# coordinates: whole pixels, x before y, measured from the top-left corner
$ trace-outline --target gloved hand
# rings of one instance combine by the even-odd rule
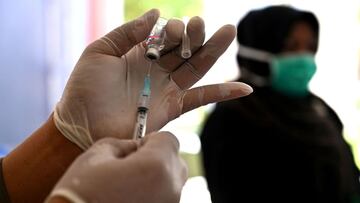
[[[91,148],[76,159],[55,187],[48,198],[48,202],[51,198],[58,196],[65,198],[74,203],[88,203],[92,202],[103,203],[178,203],[180,199],[181,190],[187,178],[187,169],[185,164],[178,154],[178,143],[176,139],[172,134],[165,132],[149,134],[142,142],[138,149],[137,141],[133,140],[121,140],[114,138],[105,138],[94,144]]]
[[[71,75],[61,99],[54,113],[54,122],[63,135],[83,149],[87,148],[96,140],[105,137],[132,138],[136,118],[137,104],[140,92],[143,87],[144,79],[151,62],[144,57],[145,51],[143,43],[159,16],[159,10],[152,9],[141,17],[118,28],[88,46],[80,58],[74,70]],[[151,90],[150,107],[147,126],[147,133],[158,130],[170,121],[184,113],[205,104],[234,98],[247,95],[252,92],[251,87],[242,83],[227,83],[188,89],[206,73],[232,42],[236,33],[234,26],[226,25],[221,28],[203,45],[204,37],[204,24],[201,18],[195,17],[188,22],[187,30],[191,43],[192,57],[186,60],[180,57],[179,46],[184,29],[184,24],[178,20],[170,20],[166,27],[166,40],[161,59],[152,65],[151,72]]]

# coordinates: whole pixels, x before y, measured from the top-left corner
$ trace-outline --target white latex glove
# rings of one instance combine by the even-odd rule
[[[138,99],[143,85],[144,78],[147,72],[151,62],[144,57],[145,50],[143,43],[159,16],[159,11],[153,9],[137,19],[125,24],[88,46],[79,60],[67,84],[62,97],[56,108],[54,115],[54,120],[57,127],[68,139],[75,143],[83,149],[87,148],[96,140],[105,137],[132,138],[136,117]],[[187,30],[191,43],[192,57],[186,60],[181,58],[179,52],[179,46],[184,29],[184,24],[178,20],[170,20],[166,27],[167,37],[161,59],[152,65],[151,74],[151,87],[150,108],[148,120],[147,133],[158,130],[170,121],[184,113],[205,104],[226,100],[250,94],[253,90],[248,85],[241,83],[225,83],[188,89],[204,75],[229,46],[237,33],[233,25],[226,25],[221,28],[203,45],[204,37],[204,24],[201,18],[195,17],[188,22]]]
[[[91,148],[76,159],[55,187],[48,198],[49,201],[52,197],[58,196],[62,197],[74,203],[90,203],[94,202],[99,203],[178,203],[180,199],[181,190],[187,178],[187,169],[185,164],[178,154],[178,142],[174,136],[170,133],[164,132],[149,134],[142,142],[141,146],[137,149],[138,145],[137,141],[131,140],[121,140],[114,138],[105,138],[94,144]]]

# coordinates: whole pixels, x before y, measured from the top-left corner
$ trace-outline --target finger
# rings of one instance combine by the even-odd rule
[[[121,26],[115,29],[100,39],[96,41],[89,46],[86,51],[89,52],[93,52],[103,54],[111,55],[120,57],[126,53],[130,49],[137,44],[145,40],[145,39],[149,34],[156,21],[160,15],[158,9],[152,9],[140,17]]]
[[[230,25],[225,25],[216,32],[191,58],[186,61],[174,72],[171,75],[172,78],[181,89],[187,89],[201,79],[217,60],[226,50],[229,46],[233,40],[236,34],[236,30],[234,26]]]
[[[188,165],[186,163],[184,159],[180,158],[180,166],[182,170],[181,171],[181,178],[183,186],[185,184],[187,179],[188,179],[189,171]]]
[[[136,141],[132,140],[122,140],[115,138],[108,137],[100,140],[93,145],[89,150],[90,151],[97,154],[99,156],[107,157],[120,158],[125,157],[133,152],[137,150],[137,145]]]
[[[172,152],[178,153],[179,149],[179,142],[177,139],[172,133],[168,132],[154,132],[150,134],[146,136],[145,135],[143,146],[139,149],[145,148],[155,150],[161,152],[161,153]]]
[[[187,26],[187,33],[190,39],[191,45],[191,49],[192,53],[194,53],[203,45],[205,38],[205,25],[203,19],[197,16],[191,18]]]
[[[117,146],[118,151],[117,156],[118,158],[125,157],[132,153],[138,149],[138,145],[136,141],[134,140],[123,140],[117,139],[116,142],[113,143],[116,148]]]
[[[170,19],[167,24],[165,28],[166,31],[166,35],[164,44],[164,48],[161,52],[164,54],[178,46],[181,42],[182,37],[182,33],[184,32],[185,27],[184,23],[180,20],[176,19]]]
[[[202,45],[204,41],[205,37],[205,28],[204,21],[199,17],[194,17],[192,18],[191,18],[187,26],[187,33],[189,37],[190,41],[190,45],[192,53],[195,53]],[[173,71],[181,65],[186,59],[181,58],[181,46],[178,46],[175,50],[172,46],[173,49],[162,56],[159,61],[160,66],[165,68],[171,72]],[[181,37],[183,33],[180,33],[180,40],[178,44],[179,45],[180,45],[181,41]]]
[[[223,101],[232,99],[240,97],[246,96],[253,92],[253,89],[248,85],[244,83],[236,82],[225,83],[205,86],[194,88],[186,91],[184,96],[182,113],[192,110],[199,107],[210,103]]]

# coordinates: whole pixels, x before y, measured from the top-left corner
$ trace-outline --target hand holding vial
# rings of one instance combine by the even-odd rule
[[[145,41],[159,17],[159,11],[153,9],[137,19],[117,28],[100,39],[89,45],[83,53],[70,77],[62,97],[55,110],[54,118],[57,128],[70,140],[85,150],[95,141],[105,137],[115,137],[123,139],[131,139],[133,135],[136,112],[139,95],[144,86],[144,79],[147,74],[151,61],[145,58],[146,49]],[[184,113],[200,106],[213,102],[217,102],[247,95],[252,92],[251,86],[241,83],[226,83],[204,86],[190,89],[211,67],[224,52],[235,37],[236,32],[234,26],[226,25],[222,27],[204,44],[204,21],[198,17],[194,17],[189,20],[187,27],[187,33],[190,40],[191,58],[185,59],[181,56],[181,41],[185,26],[181,21],[172,19],[165,26],[166,35],[164,45],[160,52],[160,59],[152,63],[151,74],[151,97],[149,107],[149,112],[146,133],[156,131],[172,120]]]

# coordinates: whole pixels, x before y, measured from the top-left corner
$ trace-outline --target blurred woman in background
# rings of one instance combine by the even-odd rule
[[[285,6],[274,6],[249,12],[239,23],[237,37],[239,48],[237,59],[238,63],[241,68],[241,77],[237,80],[250,84],[254,89],[254,93],[246,98],[218,103],[214,111],[207,120],[201,136],[205,174],[213,203],[234,202],[261,202],[360,202],[359,172],[354,162],[350,148],[342,136],[343,128],[342,124],[335,112],[320,98],[308,91],[308,85],[316,70],[316,66],[314,58],[318,47],[319,25],[318,21],[312,13],[298,10]]]

